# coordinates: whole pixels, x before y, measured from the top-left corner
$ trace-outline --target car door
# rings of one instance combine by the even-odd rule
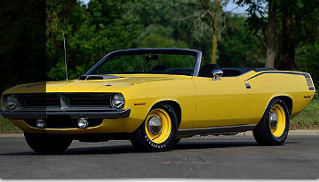
[[[208,127],[229,126],[236,125],[251,124],[252,116],[254,112],[255,104],[255,95],[253,94],[253,90],[249,85],[245,85],[245,76],[236,76],[232,77],[218,77],[216,81],[211,78],[201,77],[194,77],[194,83],[196,87],[196,94],[195,99],[196,107],[195,120],[193,124],[192,128],[203,128]]]

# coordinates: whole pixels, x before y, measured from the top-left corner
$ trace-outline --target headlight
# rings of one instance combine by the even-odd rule
[[[112,107],[116,108],[117,109],[122,109],[124,106],[125,102],[124,98],[122,94],[117,94],[113,95],[111,99],[111,103]]]
[[[9,95],[11,96],[7,96],[5,100],[5,104],[4,102],[6,109],[10,110],[14,110],[20,108],[21,108],[21,106],[19,102],[15,96],[13,95]]]

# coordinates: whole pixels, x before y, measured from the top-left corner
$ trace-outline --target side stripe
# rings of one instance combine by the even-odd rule
[[[262,72],[257,74],[246,80],[244,81],[248,81],[263,74],[272,73],[274,73],[277,74],[275,73],[280,74],[292,74],[305,76],[305,78],[310,78],[310,76],[308,74],[304,73],[291,72],[287,72],[273,71],[270,71],[266,72]]]

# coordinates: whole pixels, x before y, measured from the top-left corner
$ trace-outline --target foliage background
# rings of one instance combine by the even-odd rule
[[[47,7],[47,27],[46,31],[47,37],[46,47],[47,49],[48,77],[53,80],[64,79],[63,45],[62,32],[66,35],[68,51],[68,61],[70,70],[69,74],[71,78],[76,78],[87,71],[92,65],[107,53],[114,50],[119,49],[141,47],[172,47],[193,48],[203,51],[204,62],[208,63],[211,59],[212,33],[206,19],[197,19],[202,10],[202,5],[200,1],[185,0],[179,1],[160,0],[150,1],[144,0],[134,1],[130,0],[120,1],[109,1],[91,0],[87,6],[75,1],[65,1],[62,3],[56,1],[50,0]],[[264,52],[262,47],[257,38],[250,35],[245,24],[245,17],[225,13],[221,16],[228,22],[227,27],[219,36],[221,40],[219,45],[218,54],[218,63],[223,66],[237,66],[256,67],[263,66],[264,58]],[[73,19],[77,19],[80,21],[70,21],[70,17],[63,17],[65,11],[72,11]],[[52,18],[51,14],[56,15]],[[211,2],[209,5],[214,6]]]
[[[0,84],[0,94],[6,89],[19,84],[49,80],[65,80],[65,72],[63,42],[63,32],[66,38],[69,78],[74,79],[85,73],[88,69],[109,52],[119,49],[143,47],[176,47],[197,49],[203,52],[204,63],[210,62],[212,51],[212,40],[211,19],[203,13],[207,11],[214,11],[216,8],[213,0],[96,0],[92,0],[86,5],[76,0],[0,0],[0,71],[1,75]],[[317,87],[319,83],[319,41],[318,37],[319,11],[319,0],[308,1],[304,0],[220,0],[218,23],[218,44],[217,63],[223,66],[260,67],[265,66],[265,57],[266,51],[263,31],[267,22],[267,12],[264,7],[271,1],[279,2],[278,15],[279,20],[285,20],[286,16],[296,18],[298,26],[294,27],[294,31],[289,37],[296,37],[293,42],[295,46],[293,70],[305,71],[310,73]],[[312,102],[309,107],[292,122],[292,128],[318,128],[318,101]],[[241,15],[223,11],[223,7],[231,1],[240,5],[246,4],[248,14]],[[0,117],[0,132],[15,132],[19,131],[9,122]],[[285,21],[278,24],[277,37],[278,41],[282,38],[280,28]],[[283,55],[280,51],[278,42],[277,49],[277,55]]]
[[[4,78],[0,80],[0,91],[18,84],[37,81],[65,79],[64,51],[63,46],[63,32],[66,38],[68,69],[70,79],[74,79],[83,74],[93,65],[109,52],[119,49],[143,47],[177,47],[198,49],[202,51],[205,64],[211,61],[212,41],[211,18],[204,13],[208,11],[213,12],[216,8],[214,2],[209,0],[101,0],[90,0],[87,5],[77,0],[29,0],[25,1],[13,0],[9,1],[5,0],[0,2],[0,59],[1,63],[0,70]],[[217,63],[222,66],[263,67],[265,63],[265,41],[261,38],[262,30],[267,18],[267,12],[254,17],[249,14],[238,15],[231,12],[226,12],[222,9],[228,2],[239,3],[248,3],[247,12],[262,11],[253,5],[258,3],[267,6],[267,0],[221,0],[218,19],[218,44]],[[296,27],[295,35],[298,39],[294,55],[295,64],[293,70],[305,71],[311,74],[316,85],[319,85],[319,47],[317,26],[319,17],[316,13],[319,9],[316,4],[317,0],[309,2],[301,0],[289,0],[281,4],[279,10],[279,18],[284,17],[285,12],[293,12],[299,15],[298,24],[303,26]],[[284,7],[290,7],[289,11]]]
[[[46,49],[45,44],[46,37],[45,36],[45,20],[46,16],[44,11],[46,7],[45,1],[33,0],[22,1],[16,0],[1,0],[0,3],[0,71],[1,75],[0,84],[0,93],[6,89],[18,84],[39,81],[45,81],[46,79],[45,65],[46,61],[45,53]]]

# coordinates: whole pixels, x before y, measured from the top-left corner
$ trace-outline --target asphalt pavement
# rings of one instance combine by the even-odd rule
[[[22,137],[0,137],[0,178],[5,179],[115,179],[119,178],[124,179],[131,178],[192,178],[215,179],[317,179],[319,175],[319,135],[297,136],[289,136],[285,144],[281,146],[258,146],[255,142],[252,136],[219,136],[195,137],[184,139],[170,151],[155,153],[147,153],[139,152],[133,148],[129,141],[111,141],[103,143],[81,143],[77,141],[73,142],[68,150],[62,155],[38,155],[32,151]]]

